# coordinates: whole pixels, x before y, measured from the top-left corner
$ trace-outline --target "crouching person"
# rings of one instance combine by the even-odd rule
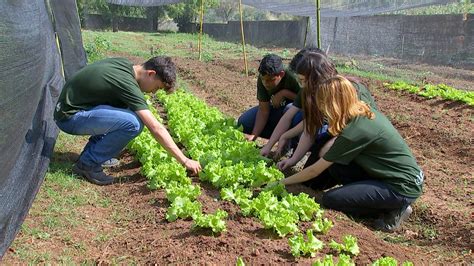
[[[65,85],[58,100],[54,114],[54,118],[59,128],[66,133],[74,135],[90,135],[89,141],[83,150],[78,160],[73,167],[73,172],[98,185],[107,185],[113,183],[115,179],[103,172],[102,165],[115,163],[113,158],[133,139],[140,134],[145,125],[157,141],[174,157],[189,170],[195,174],[201,170],[200,163],[187,158],[177,146],[164,126],[158,122],[149,110],[143,93],[154,93],[159,89],[172,90],[176,79],[176,67],[169,57],[155,57],[142,64],[134,65],[126,58],[111,58],[99,61],[85,67],[76,73]]]
[[[329,190],[323,194],[322,203],[324,207],[344,212],[351,215],[362,216],[381,216],[375,223],[376,230],[393,231],[399,228],[401,223],[406,220],[412,211],[410,205],[422,194],[423,174],[407,144],[398,132],[384,115],[357,98],[357,93],[351,82],[340,76],[336,76],[320,83],[312,100],[307,102],[315,102],[314,112],[319,112],[320,119],[305,121],[305,130],[313,135],[322,125],[325,119],[328,123],[328,131],[334,137],[323,146],[319,152],[320,158],[313,164],[296,174],[282,180],[283,184],[303,183],[317,190]],[[333,189],[337,184],[342,186]]]
[[[257,82],[257,97],[259,104],[243,113],[238,120],[238,125],[243,125],[243,131],[247,140],[253,141],[259,137],[269,139],[278,123],[286,111],[289,110],[301,88],[294,73],[284,68],[282,60],[279,56],[272,54],[268,54],[262,60],[259,66],[259,76]],[[289,119],[291,128],[297,125],[302,119],[302,115],[296,115]]]

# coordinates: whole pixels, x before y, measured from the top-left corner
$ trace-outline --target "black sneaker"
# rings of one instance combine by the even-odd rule
[[[90,167],[85,165],[79,161],[73,166],[73,173],[74,173],[85,178],[90,182],[99,185],[108,185],[114,183],[115,179],[111,176],[106,175],[103,171],[102,167]]]
[[[393,232],[399,229],[401,225],[404,221],[408,219],[408,218],[412,212],[412,209],[410,205],[408,205],[396,210],[392,211],[387,214],[382,218],[375,221],[375,229],[378,230],[386,232]]]
[[[102,162],[102,167],[106,168],[110,167],[114,167],[119,165],[120,163],[120,161],[119,160],[115,158],[112,158],[108,160],[103,163]]]

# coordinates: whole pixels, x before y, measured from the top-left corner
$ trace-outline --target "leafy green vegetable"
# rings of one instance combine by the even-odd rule
[[[329,245],[330,247],[331,248],[335,250],[339,253],[345,253],[349,255],[356,256],[359,254],[359,248],[357,243],[357,239],[351,235],[347,235],[343,237],[343,244],[339,244],[333,240],[332,239]]]
[[[307,256],[314,257],[316,254],[316,252],[322,249],[324,244],[314,236],[312,230],[308,230],[306,234],[307,238],[307,241],[304,240],[303,234],[299,233],[289,239],[289,243],[291,250],[291,252],[294,257]]]
[[[224,211],[219,209],[220,210],[217,210],[215,214],[206,214],[197,216],[194,220],[195,223],[194,223],[193,227],[210,228],[211,228],[214,233],[221,233],[221,232],[226,230],[226,224],[224,220],[228,215],[228,213]]]

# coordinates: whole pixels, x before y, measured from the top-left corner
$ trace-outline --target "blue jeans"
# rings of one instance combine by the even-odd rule
[[[127,145],[129,141],[139,135],[143,128],[143,124],[139,117],[132,111],[128,109],[122,109],[113,107],[106,105],[100,105],[88,110],[83,110],[78,112],[68,119],[55,122],[61,130],[72,135],[91,135],[89,141],[85,147],[79,159],[82,163],[88,166],[95,167],[99,166],[104,162],[115,156]]]
[[[284,113],[291,107],[291,103],[287,105],[282,107],[276,108],[270,105],[270,113],[266,124],[264,128],[259,137],[269,139],[271,136],[274,130]],[[238,120],[238,126],[243,125],[243,132],[247,134],[251,134],[253,130],[255,124],[257,112],[259,107],[255,106],[245,112],[240,116]],[[290,128],[295,126],[302,121],[302,112],[300,111],[293,117]]]

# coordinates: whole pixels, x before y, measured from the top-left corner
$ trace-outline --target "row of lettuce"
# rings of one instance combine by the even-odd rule
[[[295,195],[287,193],[283,185],[268,186],[264,185],[285,177],[274,165],[268,166],[269,161],[260,155],[254,143],[246,141],[242,133],[235,126],[235,120],[227,118],[217,109],[209,107],[202,101],[181,89],[172,94],[159,92],[155,95],[163,105],[167,113],[167,122],[171,132],[176,141],[184,145],[190,157],[200,162],[203,168],[199,175],[200,181],[207,182],[220,190],[220,199],[235,202],[239,206],[243,216],[252,216],[258,219],[266,229],[272,230],[281,237],[290,236],[288,241],[292,255],[296,257],[305,256],[313,257],[324,247],[324,243],[315,236],[315,234],[326,234],[334,224],[323,216],[323,211],[317,203],[305,193]],[[165,189],[170,204],[165,218],[170,222],[179,219],[193,219],[193,228],[207,228],[218,234],[226,230],[226,219],[228,215],[226,211],[219,209],[210,214],[203,214],[202,205],[197,199],[201,194],[201,188],[188,177],[185,168],[166,152],[153,138],[146,128],[129,146],[142,164],[142,173],[149,179],[148,188],[153,189]],[[318,265],[354,265],[353,257],[358,255],[359,251],[356,238],[350,235],[345,235],[341,243],[331,240],[329,247],[340,256],[334,263],[332,256],[328,255],[313,264]],[[386,257],[376,261],[373,265],[396,265],[396,259]],[[300,222],[311,222],[311,228],[300,233]],[[150,109],[161,122],[160,116],[149,100]],[[395,264],[385,264],[388,260]]]
[[[457,101],[465,103],[470,106],[474,106],[474,92],[472,91],[459,90],[449,86],[445,84],[437,84],[439,85],[427,84],[420,86],[412,85],[402,81],[392,83],[384,83],[385,87],[393,90],[406,91],[430,99],[437,97],[447,100]]]

